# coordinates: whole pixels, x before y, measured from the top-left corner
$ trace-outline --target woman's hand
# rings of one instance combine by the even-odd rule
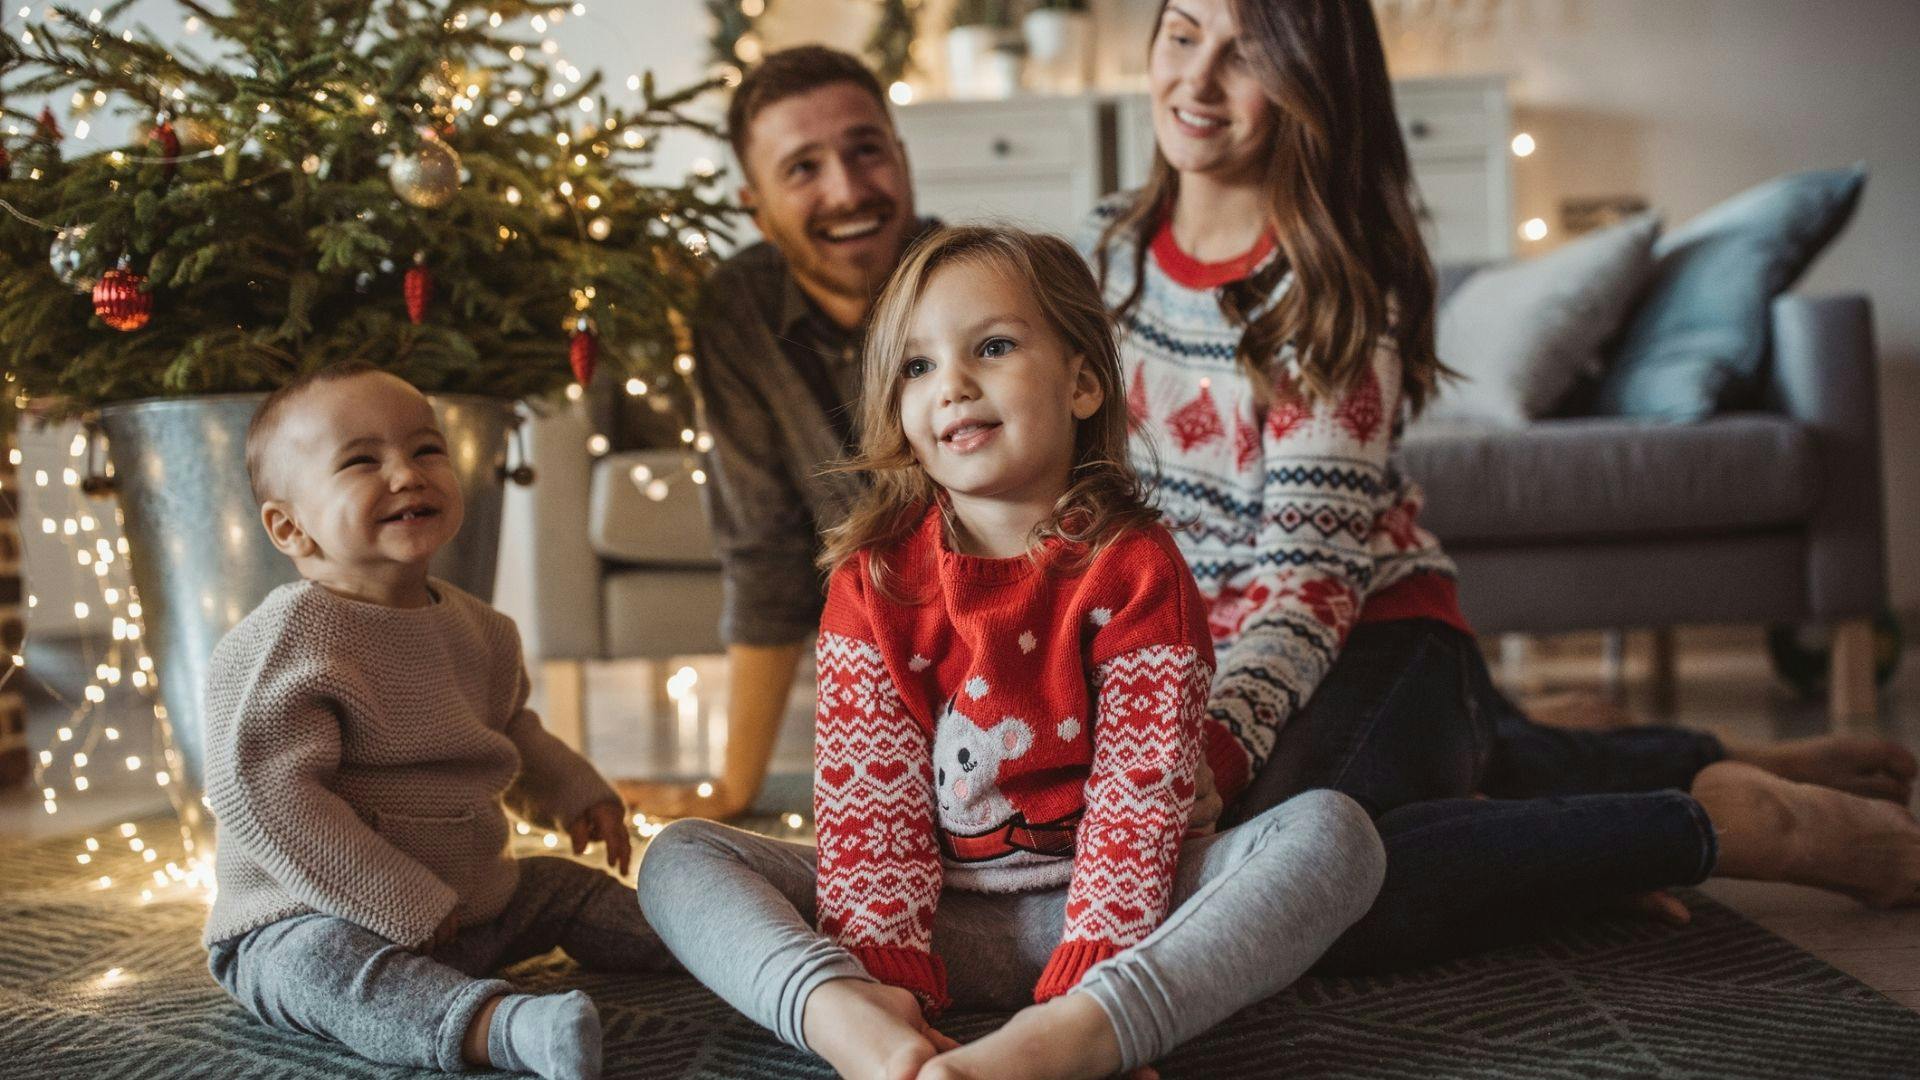
[[[583,853],[590,842],[599,841],[606,845],[607,864],[623,876],[628,873],[631,859],[631,840],[627,827],[624,806],[617,801],[605,801],[591,806],[567,827],[575,856]]]

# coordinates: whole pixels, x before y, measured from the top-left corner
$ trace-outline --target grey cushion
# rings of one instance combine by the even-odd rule
[[[1773,415],[1740,413],[1690,425],[1671,425],[1613,418],[1584,418],[1543,421],[1520,430],[1425,424],[1410,430],[1401,449],[1401,468],[1424,487],[1428,498],[1421,522],[1449,545],[1650,536],[1750,529],[1805,521],[1817,500],[1817,449],[1813,435],[1795,422]]]
[[[1599,373],[1602,344],[1613,336],[1653,271],[1652,247],[1660,225],[1655,215],[1643,214],[1527,261],[1481,271],[1459,286],[1439,310],[1436,331],[1438,354],[1464,378],[1446,384],[1428,412],[1435,419],[1475,421],[1516,427],[1549,414],[1582,377]]]
[[[1688,422],[1757,397],[1768,344],[1768,311],[1774,297],[1791,286],[1848,221],[1866,178],[1864,163],[1845,168],[1792,174],[1764,183],[1723,202],[1661,239],[1654,251],[1659,266],[1646,298],[1628,323],[1598,394],[1596,413]]]
[[[722,605],[722,581],[718,571],[693,569],[646,569],[618,569],[604,577],[602,609],[607,656],[617,658],[664,659],[678,656],[721,653],[726,650],[717,633]]]
[[[588,516],[588,539],[595,552],[603,558],[623,563],[664,567],[717,568],[718,562],[698,486],[687,473],[688,461],[699,463],[701,459],[676,451],[636,451],[608,454],[594,464]],[[656,477],[670,478],[666,497],[658,502],[649,498],[634,476],[635,467],[643,467]]]

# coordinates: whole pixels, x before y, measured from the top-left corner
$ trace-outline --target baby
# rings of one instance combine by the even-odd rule
[[[405,381],[360,364],[320,370],[270,395],[253,418],[245,451],[266,532],[304,580],[278,588],[218,644],[209,669],[206,792],[218,824],[217,893],[204,934],[213,975],[238,1001],[266,1024],[331,1038],[373,1061],[451,1071],[482,1065],[556,1078],[597,1078],[602,1055],[599,1016],[584,993],[523,995],[488,972],[559,946],[584,967],[657,972],[672,962],[619,879],[564,858],[511,859],[504,802],[529,822],[569,832],[576,855],[594,840],[605,844],[608,863],[625,873],[632,854],[619,798],[589,762],[548,734],[526,704],[530,688],[514,623],[481,601],[427,574],[429,559],[458,532],[464,508],[446,443],[427,400]]]

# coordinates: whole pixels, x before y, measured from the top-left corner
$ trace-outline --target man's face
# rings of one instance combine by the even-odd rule
[[[884,284],[900,258],[914,223],[912,190],[904,151],[881,104],[861,87],[843,81],[780,100],[760,111],[748,125],[744,166],[747,183],[740,194],[764,236],[782,251],[798,281],[810,291],[868,303]]]

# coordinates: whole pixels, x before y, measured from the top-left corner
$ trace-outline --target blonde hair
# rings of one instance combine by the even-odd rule
[[[931,504],[943,503],[939,488],[914,456],[900,419],[901,375],[912,318],[932,276],[941,267],[966,264],[993,268],[1033,298],[1071,355],[1080,355],[1104,395],[1094,415],[1077,422],[1069,486],[1031,538],[1033,547],[1053,537],[1083,547],[1085,559],[1128,530],[1152,525],[1160,516],[1146,502],[1140,481],[1128,458],[1129,420],[1113,323],[1089,268],[1065,240],[1008,227],[944,227],[920,239],[908,252],[877,301],[865,344],[856,454],[832,468],[868,477],[869,487],[843,523],[827,531],[819,564],[830,572],[863,551],[873,551],[868,565],[875,588],[891,593],[890,572],[879,552],[914,532]]]

